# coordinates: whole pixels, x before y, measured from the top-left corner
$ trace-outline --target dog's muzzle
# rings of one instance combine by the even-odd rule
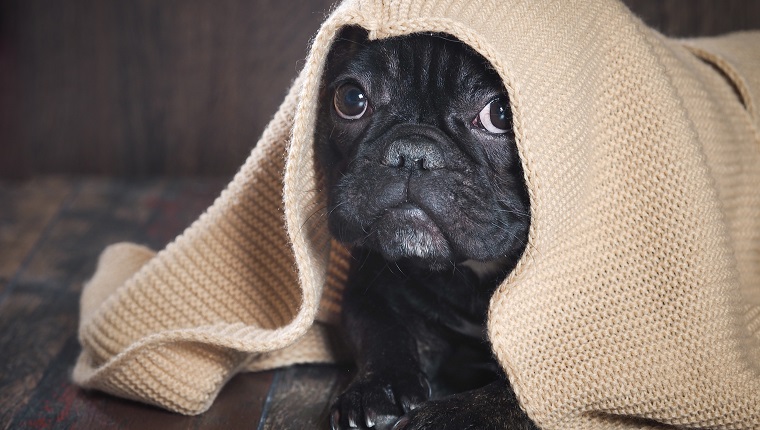
[[[406,170],[417,170],[422,171],[439,169],[445,167],[445,158],[442,151],[437,142],[426,136],[413,134],[392,142],[386,147],[382,157],[381,163],[386,166]]]

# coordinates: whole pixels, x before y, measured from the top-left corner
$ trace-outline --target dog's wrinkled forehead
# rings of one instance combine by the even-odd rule
[[[419,34],[368,42],[361,32],[361,30],[346,30],[334,46],[329,75],[334,84],[347,80],[355,80],[380,103],[390,100],[407,110],[414,105],[444,102],[448,103],[465,102],[493,96],[494,91],[502,91],[503,86],[498,75],[486,60],[467,45],[450,36],[443,34]],[[372,79],[379,75],[385,76],[382,80]],[[429,108],[432,106],[416,106],[420,108]]]

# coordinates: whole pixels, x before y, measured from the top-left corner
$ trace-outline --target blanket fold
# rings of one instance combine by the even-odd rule
[[[511,380],[522,406],[542,429],[675,428],[760,429],[760,64],[760,33],[746,32],[715,38],[672,40],[648,28],[617,0],[563,1],[346,0],[335,9],[316,35],[304,68],[245,164],[213,205],[179,237],[158,253],[128,243],[108,247],[82,294],[79,338],[83,348],[72,377],[78,384],[190,415],[207,410],[226,381],[238,372],[265,369],[294,363],[334,361],[339,354],[330,347],[328,323],[335,321],[348,262],[346,249],[330,240],[325,221],[325,198],[320,173],[315,168],[312,144],[324,61],[335,37],[347,24],[365,28],[374,39],[420,32],[446,33],[469,45],[489,60],[509,92],[517,142],[531,199],[532,219],[528,248],[516,268],[491,299],[488,327],[494,354]]]

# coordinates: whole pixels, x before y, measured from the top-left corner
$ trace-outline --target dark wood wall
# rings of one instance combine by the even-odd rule
[[[305,58],[309,41],[328,11],[332,0],[311,0],[304,2],[276,0],[2,0],[2,69],[6,79],[2,91],[6,111],[0,145],[0,177],[19,177],[44,173],[74,173],[128,176],[169,175],[227,175],[237,170],[282,99]]]
[[[89,174],[132,177],[166,175],[231,175],[241,164],[281,100],[303,62],[310,39],[329,10],[332,0],[113,0],[0,0],[0,179],[24,178],[41,174]],[[681,36],[710,35],[738,29],[760,28],[760,0],[625,0],[647,22],[668,34]]]

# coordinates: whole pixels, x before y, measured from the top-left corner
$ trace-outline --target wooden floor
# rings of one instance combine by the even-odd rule
[[[83,391],[70,383],[70,373],[80,348],[76,336],[79,294],[83,283],[93,272],[98,254],[108,244],[124,240],[145,244],[158,250],[190,224],[217,196],[229,179],[195,179],[131,182],[97,179],[77,179],[46,178],[23,183],[0,183],[0,429],[216,429],[327,429],[327,409],[332,398],[349,379],[349,370],[338,366],[299,366],[259,373],[238,375],[229,382],[209,411],[197,417],[187,417],[100,393]]]

